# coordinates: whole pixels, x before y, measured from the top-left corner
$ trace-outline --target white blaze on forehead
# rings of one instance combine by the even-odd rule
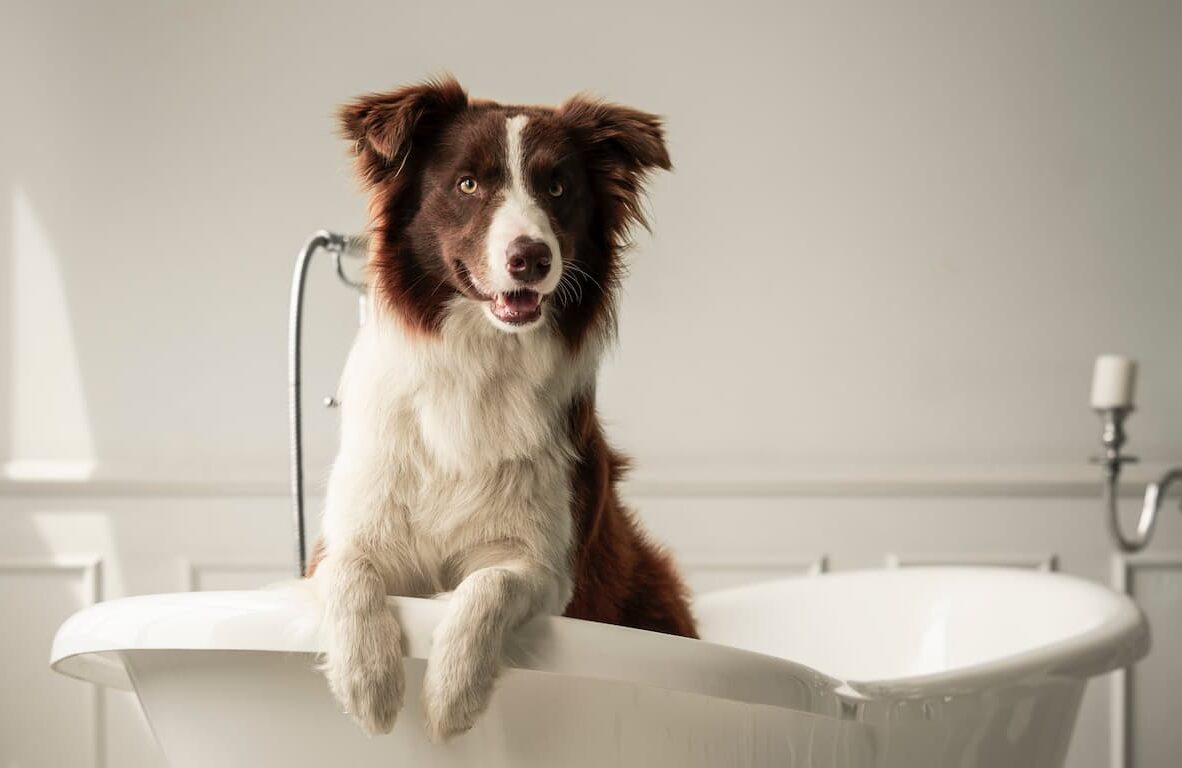
[[[531,287],[543,294],[554,292],[561,276],[563,264],[561,252],[547,213],[529,191],[525,181],[525,158],[523,133],[529,117],[517,115],[506,119],[506,168],[508,175],[507,183],[503,190],[501,204],[493,214],[486,239],[486,253],[488,261],[488,287],[495,292],[508,292],[521,287],[508,273],[506,253],[509,244],[518,237],[525,236],[545,242],[552,252],[552,263],[550,271],[544,280]]]
[[[510,184],[509,188],[512,192],[525,194],[524,169],[523,131],[528,119],[525,115],[518,115],[507,119],[507,165],[510,176]]]

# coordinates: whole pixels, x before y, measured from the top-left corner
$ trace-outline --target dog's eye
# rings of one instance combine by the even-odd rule
[[[458,186],[459,190],[465,194],[471,195],[475,193],[478,187],[476,179],[470,176],[464,176],[459,179]]]
[[[558,179],[551,181],[549,188],[549,194],[553,197],[560,197],[564,192],[564,186]]]

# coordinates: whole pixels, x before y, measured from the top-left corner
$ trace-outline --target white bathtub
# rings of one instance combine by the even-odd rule
[[[56,670],[94,683],[135,689],[164,752],[175,768],[256,766],[513,766],[626,766],[671,767],[766,766],[861,767],[1061,765],[1087,678],[1132,663],[1147,652],[1148,633],[1142,614],[1128,599],[1090,583],[1063,576],[1014,570],[934,568],[855,572],[769,583],[706,595],[696,603],[705,642],[559,618],[540,620],[520,630],[489,710],[473,730],[441,748],[426,741],[417,696],[432,631],[446,608],[446,602],[390,597],[405,632],[408,702],[391,735],[369,739],[338,709],[314,663],[320,648],[310,606],[291,590],[158,595],[111,601],[74,614],[57,633],[50,662]]]

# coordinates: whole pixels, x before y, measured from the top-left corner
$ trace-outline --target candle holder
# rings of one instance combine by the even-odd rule
[[[1104,455],[1091,458],[1092,463],[1101,464],[1105,471],[1105,481],[1103,487],[1103,499],[1112,538],[1123,552],[1135,552],[1144,548],[1150,541],[1156,522],[1158,513],[1170,486],[1175,481],[1182,481],[1182,467],[1176,467],[1167,471],[1155,482],[1149,484],[1145,492],[1141,512],[1133,535],[1125,535],[1118,516],[1119,508],[1119,481],[1122,465],[1138,461],[1136,457],[1124,455],[1121,450],[1127,438],[1124,428],[1124,421],[1134,410],[1132,406],[1094,409],[1102,421],[1102,431],[1101,442],[1104,448]]]

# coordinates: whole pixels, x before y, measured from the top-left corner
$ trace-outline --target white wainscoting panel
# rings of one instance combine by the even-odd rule
[[[1112,675],[1112,739],[1111,761],[1113,768],[1131,768],[1143,766],[1166,766],[1182,764],[1182,731],[1178,723],[1178,698],[1182,685],[1182,581],[1182,552],[1114,557],[1114,586],[1135,597],[1150,622],[1152,650],[1149,656],[1134,668]]]
[[[292,579],[295,573],[291,566],[282,563],[248,562],[196,562],[182,560],[182,573],[183,591],[249,590],[262,588],[283,581]]]
[[[794,576],[809,576],[824,573],[828,567],[826,555],[822,555],[809,559],[776,559],[740,558],[724,560],[686,555],[679,561],[688,585],[695,594],[699,594],[729,587]]]
[[[974,566],[1026,568],[1050,572],[1058,570],[1058,557],[1054,554],[1023,554],[1019,553],[1001,554],[982,553],[978,554],[964,554],[960,553],[946,554],[910,554],[888,553],[885,559],[885,565],[889,568],[919,566]]]
[[[99,688],[77,683],[52,673],[48,667],[49,646],[59,624],[73,612],[98,602],[102,596],[100,560],[97,556],[51,556],[25,559],[0,559],[0,616],[4,617],[5,629],[0,634],[0,766],[91,766],[98,768],[106,766],[104,696]],[[57,738],[46,739],[45,723],[54,723]]]

